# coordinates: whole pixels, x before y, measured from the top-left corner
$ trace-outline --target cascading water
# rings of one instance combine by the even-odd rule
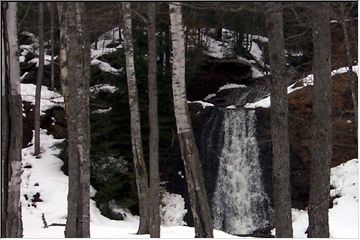
[[[223,121],[224,137],[223,146],[219,158],[218,172],[214,191],[212,195],[211,207],[213,216],[214,228],[219,229],[232,234],[245,235],[251,234],[255,231],[266,229],[270,226],[273,212],[270,206],[270,200],[265,192],[262,182],[262,173],[259,162],[259,151],[256,139],[256,118],[254,110],[242,110],[227,110]]]

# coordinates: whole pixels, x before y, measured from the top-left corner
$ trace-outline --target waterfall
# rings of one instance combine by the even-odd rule
[[[220,153],[218,171],[214,191],[212,195],[211,207],[213,216],[214,228],[222,230],[228,233],[242,235],[251,234],[256,231],[268,228],[273,215],[273,211],[270,206],[270,200],[265,192],[262,182],[262,173],[259,162],[259,151],[256,139],[256,116],[254,110],[227,110],[224,117],[223,126],[224,136],[222,149]]]

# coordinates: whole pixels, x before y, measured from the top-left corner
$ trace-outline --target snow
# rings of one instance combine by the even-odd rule
[[[204,101],[197,100],[199,101],[187,101],[187,103],[198,103],[202,105],[203,109],[207,107],[212,107],[215,105]]]
[[[314,74],[310,74],[289,86],[287,89],[288,94],[303,88],[307,86],[312,86],[314,82]],[[257,107],[269,108],[271,105],[270,95],[256,102],[252,103],[248,103],[243,107],[248,108],[259,108]],[[346,73],[349,70],[345,67],[331,71],[331,76],[334,76],[338,74]],[[356,73],[358,73],[358,66],[356,65],[352,66],[352,70]],[[299,85],[300,82],[302,86],[295,87],[295,85]]]
[[[258,45],[258,44],[253,41],[250,43],[252,44],[251,48],[250,53],[257,62],[262,66],[264,66],[263,57],[263,53],[259,46]]]
[[[267,43],[268,42],[268,38],[263,36],[257,35],[250,35],[252,40],[258,40],[263,43]]]
[[[93,113],[100,114],[110,112],[112,109],[112,107],[108,107],[110,108],[102,109],[98,109],[91,112]]]
[[[100,60],[98,58],[104,55],[114,52],[123,47],[121,43],[118,42],[119,36],[119,28],[114,28],[109,31],[103,34],[99,37],[97,42],[92,43],[91,48],[91,65],[93,65],[98,66],[101,71],[107,72],[111,73],[115,75],[119,75],[122,71],[123,73],[123,68],[117,69],[113,67],[108,63]],[[118,45],[115,47],[105,47],[108,45],[113,43],[115,43]],[[95,50],[95,43],[97,47]]]
[[[248,103],[243,107],[248,108],[256,108],[260,107],[264,108],[268,108],[272,105],[271,104],[270,96],[267,96],[267,97],[260,100],[256,102],[252,103]]]
[[[208,94],[204,99],[204,100],[208,100],[216,96],[216,94]]]
[[[51,63],[51,55],[44,55],[44,65],[50,65]],[[35,58],[34,58],[27,62],[30,63],[36,63],[36,67],[40,66],[39,65],[39,58],[37,57]],[[54,56],[54,59],[58,58],[56,57],[58,56]]]
[[[161,202],[160,217],[161,215],[161,224],[165,226],[178,226],[185,225],[185,223],[183,220],[184,217],[187,212],[185,208],[185,202],[181,195],[167,192],[165,192],[162,197]]]
[[[105,92],[115,93],[115,90],[116,92],[118,88],[115,86],[114,86],[107,84],[98,84],[96,85],[95,85],[91,87],[90,88],[90,92],[95,93],[95,94],[101,91],[107,91]]]
[[[43,228],[42,214],[44,214],[47,224],[58,223],[64,224],[66,220],[67,206],[68,177],[63,174],[60,169],[64,162],[55,156],[60,151],[53,145],[63,141],[63,139],[54,139],[51,135],[47,135],[45,131],[41,129],[41,146],[42,152],[40,160],[33,156],[33,145],[23,149],[23,170],[21,188],[22,213],[25,238],[64,238],[64,226],[51,226],[47,228]],[[357,238],[358,234],[358,160],[354,159],[331,169],[331,183],[334,187],[330,195],[340,195],[340,197],[334,200],[334,207],[329,210],[329,217],[330,233],[332,238]],[[91,229],[91,237],[96,238],[149,238],[149,235],[136,235],[139,220],[138,216],[133,216],[126,210],[121,210],[126,213],[125,220],[111,220],[102,216],[94,201],[90,199]],[[162,200],[161,214],[162,218],[161,236],[165,238],[194,238],[194,228],[185,226],[178,226],[183,224],[183,218],[185,214],[184,201],[181,195],[165,193]],[[305,232],[308,225],[307,210],[292,209],[294,238],[307,238]],[[236,237],[214,229],[214,237],[219,238],[232,238]],[[39,192],[42,202],[36,202],[36,208],[30,200]],[[91,187],[91,196],[95,195],[95,190]],[[28,200],[24,199],[26,194]]]
[[[25,72],[20,78],[20,83],[29,73],[29,72]]]
[[[252,72],[252,78],[257,78],[265,76],[263,75],[265,74],[261,72],[256,68],[252,66],[251,68]]]
[[[225,108],[227,109],[236,109],[236,106],[234,105],[230,105]]]
[[[116,27],[103,34],[98,38],[97,45],[96,45],[98,49],[102,48],[106,48],[107,45],[116,42],[119,38],[119,29],[120,28]],[[91,47],[94,48],[96,43],[94,43],[96,42],[92,43]],[[121,32],[121,34],[123,40],[123,36]]]
[[[111,66],[110,64],[100,60],[96,59],[95,59],[91,61],[91,65],[93,65],[98,66],[100,70],[111,73],[115,75],[119,75],[123,70],[123,68],[119,69],[117,69]]]
[[[91,48],[91,57],[93,60],[96,59],[101,56],[114,52],[123,47],[121,43],[118,43],[119,35],[119,28],[114,28],[109,31],[101,35],[98,39],[97,43],[92,43]],[[106,46],[112,43],[116,43],[119,44],[115,47],[106,47]],[[95,50],[95,44],[97,44],[97,48]]]
[[[220,41],[218,41],[204,34],[202,34],[201,37],[203,41],[207,47],[207,52],[205,53],[209,56],[220,59],[225,58],[231,53],[233,47],[232,44]]]
[[[333,201],[333,208],[329,209],[329,222],[330,238],[354,238],[358,239],[359,221],[359,205],[358,201],[359,191],[359,186],[358,179],[359,181],[358,168],[358,159],[353,159],[331,169],[331,178],[330,183],[335,188],[330,191],[330,196],[341,196]],[[308,226],[308,217],[307,210],[302,210],[292,209],[294,237],[297,238],[307,238],[307,234],[305,232]]]
[[[28,147],[23,149],[22,153],[23,159],[23,170],[21,186],[21,195],[23,226],[24,230],[24,238],[64,238],[65,226],[51,226],[45,229],[43,225],[42,215],[43,213],[48,225],[55,223],[65,224],[67,213],[67,205],[68,177],[60,170],[63,163],[56,155],[60,150],[53,146],[63,141],[63,139],[54,139],[51,135],[47,135],[44,129],[40,131],[42,153],[39,159],[33,156],[33,146]],[[92,238],[149,238],[149,234],[143,235],[136,235],[139,223],[139,217],[131,215],[129,211],[125,209],[121,211],[126,213],[125,220],[111,220],[103,216],[93,200],[90,200],[90,233]],[[183,224],[182,219],[185,211],[183,199],[180,195],[174,194],[169,194],[165,199],[166,204],[162,211],[165,214],[167,223],[175,226],[161,226],[161,236],[164,238],[194,238],[195,232],[193,227],[179,226],[176,224]],[[214,236],[217,238],[233,238],[237,237],[214,229]],[[36,207],[32,206],[31,200],[36,193],[40,193],[40,198],[43,202],[36,202]],[[91,187],[90,192],[93,197],[96,191]],[[24,197],[26,193],[28,200]]]
[[[217,92],[219,92],[226,89],[239,88],[247,88],[247,86],[245,85],[230,83],[232,84],[227,84],[219,88]]]
[[[52,91],[49,90],[47,86],[42,86],[41,91],[40,112],[41,115],[44,115],[46,110],[50,109],[55,106],[63,106],[64,102],[63,98],[59,93]],[[22,101],[26,101],[31,103],[35,106],[35,97],[36,85],[32,84],[25,84],[21,83],[21,89]]]

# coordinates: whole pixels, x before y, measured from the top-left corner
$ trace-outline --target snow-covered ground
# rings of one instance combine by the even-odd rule
[[[25,238],[64,238],[64,226],[50,226],[44,229],[43,218],[43,214],[48,225],[55,224],[62,224],[66,223],[67,205],[68,177],[60,170],[63,163],[56,155],[60,152],[54,145],[63,141],[46,134],[46,131],[41,130],[41,145],[42,151],[41,158],[37,158],[33,156],[33,146],[28,147],[23,149],[23,170],[21,188],[21,196],[24,233]],[[136,235],[139,222],[139,216],[134,216],[127,212],[125,220],[111,220],[103,216],[93,200],[90,200],[91,229],[91,237],[96,238],[149,238],[149,235]],[[165,207],[162,208],[162,215],[166,217],[162,222],[167,225],[176,225],[174,226],[161,226],[161,236],[167,238],[194,238],[194,228],[185,226],[175,226],[182,223],[181,217],[184,217],[184,203],[179,205],[182,198],[177,195],[170,195],[165,198]],[[233,236],[217,230],[213,232],[217,238],[230,238],[235,236]],[[39,192],[41,202],[35,202],[35,206],[31,200]],[[95,190],[91,187],[91,196],[94,196]]]
[[[340,196],[333,201],[334,205],[333,208],[329,209],[329,220],[330,238],[354,238],[358,239],[359,235],[359,186],[358,182],[359,178],[358,171],[358,159],[354,159],[331,169],[331,185],[335,188],[331,190],[330,196]],[[295,209],[292,210],[294,237],[299,238],[307,238],[306,232],[308,224],[308,216],[307,211]]]
[[[42,85],[41,90],[40,113],[42,115],[44,115],[46,110],[47,110],[55,106],[63,106],[64,102],[64,100],[62,96],[58,93],[53,91],[50,91],[48,87]],[[35,95],[36,85],[30,83],[28,84],[21,84],[21,89],[22,101],[26,101],[31,103],[35,106]]]
[[[33,145],[23,149],[23,169],[21,191],[22,212],[25,238],[64,238],[64,226],[52,226],[44,228],[42,213],[48,225],[55,223],[66,223],[67,205],[68,178],[60,169],[63,163],[56,155],[60,152],[54,145],[63,141],[52,137],[43,130],[41,131],[42,151],[41,158],[33,157]],[[358,238],[358,160],[354,159],[331,169],[331,183],[334,188],[331,192],[332,196],[336,195],[341,197],[334,199],[334,207],[329,210],[329,219],[331,238]],[[134,216],[127,212],[125,220],[111,220],[102,216],[94,201],[90,199],[91,229],[91,236],[97,238],[148,238],[150,235],[136,235],[139,220],[138,216]],[[178,195],[165,194],[165,205],[162,209],[163,223],[161,227],[161,235],[165,238],[194,238],[194,227],[180,226],[183,222],[181,220],[185,213],[183,199]],[[307,211],[292,209],[293,217],[294,238],[306,238],[305,232],[308,225]],[[214,233],[216,238],[231,238],[236,237],[215,229]],[[41,202],[36,202],[36,208],[31,201],[38,192]],[[91,193],[92,197],[96,192],[92,187]]]

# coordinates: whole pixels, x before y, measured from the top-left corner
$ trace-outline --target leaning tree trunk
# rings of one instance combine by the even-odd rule
[[[55,46],[54,38],[54,34],[55,10],[55,3],[48,2],[48,10],[49,8],[51,26],[50,31],[51,50],[51,77],[50,90],[53,91],[55,87],[55,82],[54,75],[55,77],[54,68],[54,44]]]
[[[126,62],[126,70],[128,89],[129,102],[131,122],[131,135],[133,158],[136,177],[136,181],[138,192],[139,204],[140,222],[138,232],[138,234],[145,234],[149,233],[149,208],[150,204],[148,200],[148,179],[146,167],[143,154],[141,135],[140,114],[139,110],[138,95],[136,83],[133,47],[132,28],[131,9],[130,2],[122,2],[123,18],[123,28],[124,46]]]
[[[355,121],[356,125],[356,129],[357,129],[358,115],[358,101],[357,80],[357,75],[352,74],[352,68],[353,64],[351,50],[351,44],[349,38],[349,34],[347,29],[347,25],[345,20],[346,16],[345,9],[345,4],[343,1],[341,4],[340,2],[341,19],[341,23],[344,35],[346,55],[346,62],[349,69],[349,73],[348,75],[350,80],[352,96],[354,108]]]
[[[39,30],[39,60],[37,76],[36,89],[35,97],[34,118],[34,154],[35,156],[39,156],[41,152],[40,151],[40,110],[41,94],[41,90],[44,68],[44,23],[43,19],[44,15],[43,10],[43,3],[39,1],[39,20],[38,24]]]
[[[69,172],[68,211],[65,233],[65,237],[75,237],[90,238],[90,214],[89,210],[90,196],[90,130],[89,97],[90,67],[90,43],[87,30],[86,21],[86,11],[84,2],[70,2],[68,3],[63,3],[68,15],[67,26],[66,45],[66,51],[68,75],[67,74],[69,92],[67,110],[68,114],[67,119],[69,146],[68,150],[69,154]]]
[[[314,53],[313,60],[314,86],[313,108],[312,143],[311,178],[310,186],[309,207],[309,237],[318,238],[329,238],[329,232],[328,216],[330,185],[330,165],[332,157],[331,111],[331,44],[330,21],[330,10],[329,3],[315,3],[314,8],[313,45]]]
[[[180,145],[182,157],[184,163],[188,189],[190,197],[191,207],[195,228],[195,237],[206,238],[213,237],[213,225],[211,217],[204,183],[202,170],[194,137],[189,116],[187,102],[185,80],[185,52],[184,33],[182,19],[181,3],[177,2],[175,3],[169,3],[169,7],[171,24],[171,32],[173,53],[172,82],[174,106],[178,137]]]
[[[2,35],[2,112],[1,110],[3,123],[2,134],[2,155],[1,159],[2,175],[2,208],[1,237],[14,238],[20,238],[23,234],[21,215],[20,188],[21,176],[21,164],[22,136],[22,104],[20,88],[20,73],[18,56],[17,23],[16,15],[17,11],[17,4],[14,2],[1,3]]]
[[[149,151],[150,173],[150,190],[149,194],[150,202],[152,206],[150,210],[150,236],[153,238],[160,238],[160,212],[159,187],[160,183],[159,170],[159,153],[158,155],[159,141],[158,116],[157,81],[157,67],[156,60],[157,56],[156,52],[156,24],[155,20],[156,16],[155,12],[156,10],[155,2],[148,2],[148,18],[149,22],[148,31],[148,78],[149,100],[149,124],[150,128],[149,141]]]
[[[278,2],[266,3],[266,22],[269,40],[269,57],[271,69],[271,123],[273,163],[273,191],[275,218],[276,237],[284,237],[291,238],[293,233],[292,229],[291,206],[290,173],[290,156],[289,147],[288,124],[288,96],[287,92],[288,80],[286,76],[286,64],[283,29],[282,12],[282,5]]]

